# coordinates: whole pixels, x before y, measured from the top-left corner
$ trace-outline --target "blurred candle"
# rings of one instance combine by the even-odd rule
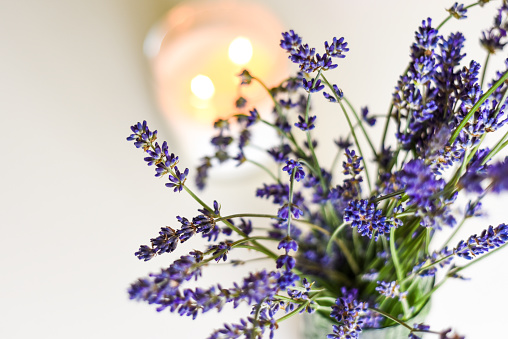
[[[209,125],[219,117],[226,117],[238,111],[233,104],[240,95],[246,98],[250,107],[258,105],[267,95],[259,84],[239,87],[240,80],[238,74],[244,69],[248,69],[251,74],[260,78],[269,86],[277,85],[287,74],[287,56],[278,47],[281,33],[283,29],[276,18],[261,5],[244,1],[221,0],[211,1],[184,2],[170,10],[161,22],[152,29],[145,42],[144,50],[151,62],[158,102],[163,113],[171,120],[187,120],[197,124]]]
[[[249,39],[243,37],[239,37],[234,39],[229,46],[228,55],[231,61],[238,65],[245,65],[251,60],[253,52],[253,48],[251,43]]]

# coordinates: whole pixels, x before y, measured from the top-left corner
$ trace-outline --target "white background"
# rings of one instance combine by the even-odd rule
[[[148,65],[142,53],[143,40],[150,27],[170,8],[171,2],[160,0],[66,0],[2,0],[0,4],[0,112],[1,116],[0,225],[0,338],[205,338],[211,330],[245,315],[248,309],[226,310],[220,315],[212,311],[197,321],[164,312],[159,314],[149,305],[128,301],[127,286],[137,278],[167,265],[177,256],[204,245],[199,243],[182,246],[178,253],[159,257],[148,263],[138,261],[132,254],[157,233],[160,227],[174,224],[176,215],[192,217],[198,207],[187,195],[173,195],[143,162],[141,153],[125,140],[133,123],[147,119],[177,154],[180,146],[158,111],[152,93]],[[368,105],[373,113],[385,113],[399,73],[405,68],[414,33],[423,18],[431,16],[440,22],[453,2],[433,0],[348,1],[342,0],[312,2],[307,0],[277,1],[262,0],[281,20],[285,27],[295,29],[310,44],[318,47],[334,36],[345,36],[351,50],[332,77],[356,106]],[[469,338],[501,338],[505,336],[508,273],[506,269],[507,252],[500,253],[464,273],[474,280],[451,282],[436,293],[428,322],[435,330],[451,326]],[[203,195],[204,201],[220,200],[226,213],[250,210],[261,211],[265,204],[252,198],[254,190],[267,177],[255,172],[250,181],[242,178],[215,181]],[[480,30],[490,26],[497,1],[483,8],[475,7],[464,22],[451,21],[443,32],[460,29],[466,32],[468,60],[473,58],[483,64],[485,53],[477,46]],[[466,225],[460,239],[506,220],[504,197],[496,197],[488,201],[491,216]],[[344,123],[336,112],[325,111],[319,133],[330,133],[330,144],[322,143],[321,156],[329,155],[332,141],[343,129]],[[204,286],[220,279],[227,282],[241,279],[246,271],[245,267],[233,274],[228,266],[205,271]],[[298,338],[301,320],[295,318],[281,324],[275,338]],[[501,67],[504,55],[496,59],[497,68]],[[179,153],[181,160],[195,155]]]

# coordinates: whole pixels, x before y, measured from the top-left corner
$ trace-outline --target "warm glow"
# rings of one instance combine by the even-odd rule
[[[251,42],[246,38],[242,37],[238,37],[233,40],[229,46],[228,54],[231,61],[238,65],[244,65],[251,60],[253,54],[253,50]]]
[[[199,74],[191,80],[191,92],[195,95],[200,99],[205,100],[209,99],[214,95],[215,89],[214,85],[210,78],[204,75]]]

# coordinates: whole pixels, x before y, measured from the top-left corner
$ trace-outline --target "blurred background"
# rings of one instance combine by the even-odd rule
[[[202,124],[166,116],[161,105],[161,94],[157,90],[152,54],[146,50],[146,37],[178,1],[162,0],[42,0],[2,0],[0,4],[0,100],[2,156],[0,178],[0,338],[206,338],[212,330],[248,314],[248,308],[226,309],[221,313],[209,312],[196,321],[165,312],[158,313],[150,305],[128,301],[127,289],[131,281],[167,265],[178,256],[205,245],[199,241],[181,246],[176,254],[157,257],[146,264],[132,254],[166,225],[174,225],[176,215],[192,217],[199,206],[185,194],[172,194],[143,162],[142,153],[125,140],[132,124],[145,119],[180,157],[182,165],[192,169],[202,154],[201,141],[210,131]],[[368,105],[372,113],[384,113],[389,107],[392,92],[399,75],[407,65],[410,45],[420,21],[430,16],[440,23],[454,2],[438,0],[405,0],[367,1],[325,0],[314,2],[303,0],[282,1],[254,0],[272,14],[284,30],[294,29],[312,46],[322,46],[323,40],[344,36],[351,50],[330,77],[357,107]],[[464,272],[472,281],[451,281],[434,296],[428,322],[436,331],[450,326],[469,338],[502,338],[504,331],[508,251],[503,251]],[[207,202],[220,201],[225,213],[250,210],[261,211],[267,203],[254,198],[254,191],[267,177],[258,171],[245,170],[237,178],[218,174],[201,196]],[[481,30],[490,27],[498,0],[482,8],[476,7],[470,10],[466,21],[451,20],[443,29],[443,33],[460,29],[466,35],[466,62],[473,58],[483,64],[485,56],[478,43]],[[325,158],[344,125],[342,118],[317,99],[314,112],[324,111],[316,133],[329,135],[319,152]],[[490,212],[489,216],[466,225],[456,240],[507,220],[504,195],[484,202]],[[200,284],[206,286],[220,278],[225,287],[263,262],[233,271],[229,265],[207,269]],[[299,338],[301,319],[295,317],[283,323],[275,338]],[[502,66],[506,55],[498,55],[489,65],[487,80]],[[209,48],[193,56],[197,61],[209,57]],[[279,31],[267,43],[278,46]],[[172,65],[186,69],[193,66],[188,63]],[[379,140],[380,131],[373,130],[373,139]]]

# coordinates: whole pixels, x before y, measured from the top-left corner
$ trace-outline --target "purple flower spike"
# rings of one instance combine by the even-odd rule
[[[344,42],[344,38],[342,36],[339,40],[335,37],[334,36],[332,43],[325,42],[325,47],[326,53],[330,55],[332,57],[343,58],[346,56],[342,53],[349,52],[349,48],[347,48],[348,43]]]
[[[321,91],[324,87],[325,86],[321,84],[321,80],[318,79],[314,84],[314,80],[316,79],[312,79],[308,81],[304,78],[302,81],[303,83],[303,87],[307,92],[312,93]]]
[[[467,9],[466,7],[465,9],[463,4],[458,4],[457,2],[450,8],[446,10],[455,18],[458,19],[463,19],[467,18],[466,13],[467,13]]]
[[[508,240],[508,225],[505,224],[501,224],[495,228],[492,226],[482,232],[480,236],[474,235],[470,236],[466,241],[462,240],[460,241],[454,251],[457,255],[466,259],[471,260],[477,256],[487,252],[506,243]]]
[[[284,49],[289,52],[290,52],[301,44],[302,40],[302,38],[292,30],[288,31],[290,32],[283,32],[282,34],[283,38],[280,42],[280,47]]]
[[[344,296],[337,298],[335,305],[332,306],[332,311],[329,315],[337,321],[343,325],[333,325],[333,334],[326,335],[328,339],[358,338],[363,326],[362,316],[367,312],[368,304],[363,302],[359,302],[356,299],[357,291],[353,290],[353,293],[344,293]]]
[[[281,169],[284,171],[288,172],[289,175],[292,175],[294,170],[295,172],[295,180],[299,182],[301,180],[305,178],[305,173],[303,169],[303,167],[300,162],[291,159],[286,162],[286,165]]]
[[[296,252],[298,250],[298,246],[297,242],[288,236],[279,242],[278,249],[283,249],[287,252],[290,252],[288,251],[292,250]]]
[[[354,200],[349,202],[348,206],[344,212],[344,221],[351,222],[351,227],[357,227],[357,231],[363,236],[372,237],[377,241],[379,235],[384,235],[388,236],[392,227],[400,222],[395,218],[388,218],[382,215],[382,211],[376,209],[374,204],[367,201],[369,200]]]
[[[179,171],[178,167],[175,166],[174,170],[175,172],[175,176],[174,176],[170,174],[169,176],[169,180],[170,182],[165,184],[165,186],[170,188],[174,188],[174,192],[181,192],[183,189],[186,178],[189,172],[189,170],[187,167],[183,173]]]
[[[278,217],[282,219],[288,219],[289,215],[290,211],[292,215],[292,216],[297,219],[301,216],[303,216],[303,212],[297,205],[293,204],[289,204],[285,203],[279,210],[278,213]]]
[[[305,122],[305,118],[303,116],[299,115],[298,118],[299,122],[295,123],[295,126],[299,128],[300,130],[304,131],[308,131],[314,129],[315,127],[314,123],[316,119],[316,116],[309,116],[308,118],[308,122]]]

